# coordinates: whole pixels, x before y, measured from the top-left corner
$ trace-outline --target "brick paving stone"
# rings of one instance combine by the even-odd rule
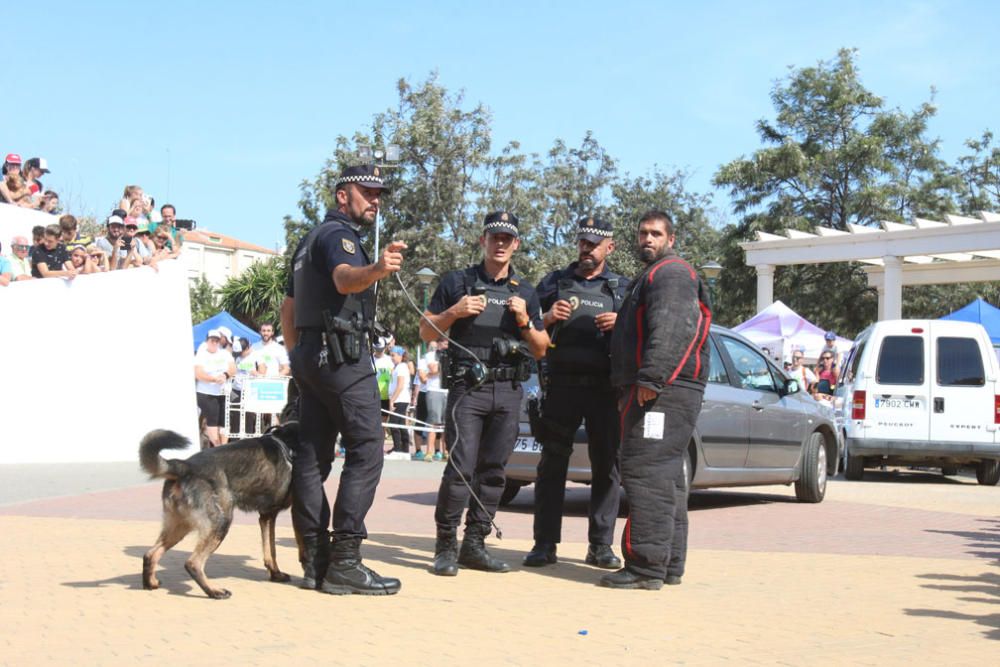
[[[0,506],[3,553],[0,568],[0,665],[79,664],[299,664],[307,661],[359,665],[408,665],[639,664],[981,664],[995,653],[1000,630],[996,604],[1000,588],[1000,523],[995,510],[1000,490],[917,474],[877,474],[871,483],[831,483],[827,501],[818,505],[797,504],[787,487],[697,493],[692,500],[692,546],[684,585],[655,592],[606,590],[595,585],[603,572],[584,565],[586,488],[572,488],[558,565],[536,570],[518,564],[530,545],[530,488],[499,516],[506,539],[489,538],[491,549],[515,567],[505,576],[463,570],[456,579],[431,576],[433,479],[385,478],[368,521],[371,538],[365,545],[366,562],[380,572],[403,579],[403,593],[389,598],[333,597],[268,582],[261,562],[255,516],[241,515],[208,567],[209,576],[234,593],[228,601],[207,600],[182,567],[194,541],[190,538],[163,557],[159,591],[141,590],[141,557],[159,530],[159,484],[153,484]],[[295,578],[300,574],[287,513],[278,526],[278,563]]]

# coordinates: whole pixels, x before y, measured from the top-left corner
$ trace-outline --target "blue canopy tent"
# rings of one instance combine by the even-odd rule
[[[226,311],[225,310],[198,324],[193,327],[194,349],[196,353],[200,344],[205,341],[209,330],[224,326],[232,331],[234,338],[246,337],[253,344],[261,340],[261,336],[257,333],[237,320]]]
[[[1000,310],[982,299],[978,298],[960,309],[940,318],[944,320],[955,320],[981,323],[989,335],[994,346],[1000,346]]]

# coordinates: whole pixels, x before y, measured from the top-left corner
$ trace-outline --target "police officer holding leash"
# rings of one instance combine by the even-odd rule
[[[336,185],[336,208],[301,240],[294,254],[287,295],[281,307],[282,326],[294,378],[300,390],[300,441],[294,450],[292,487],[293,495],[292,517],[304,572],[303,588],[313,588],[330,594],[396,594],[401,588],[400,580],[381,576],[362,564],[359,545],[367,536],[364,519],[372,503],[383,466],[383,438],[379,393],[368,341],[374,324],[374,284],[401,268],[405,243],[389,243],[376,263],[370,263],[359,238],[361,227],[374,223],[385,186],[377,166],[357,166],[344,169]],[[330,473],[338,433],[347,452],[333,510],[331,536],[331,510],[322,484]]]
[[[522,390],[520,384],[530,376],[532,361],[543,357],[550,341],[543,327],[537,295],[532,287],[521,283],[510,264],[512,256],[519,246],[518,219],[514,214],[500,211],[487,214],[479,241],[485,255],[482,263],[444,275],[420,323],[420,337],[427,342],[440,338],[439,331],[452,330],[446,365],[442,363],[442,376],[449,384],[445,426],[451,455],[442,477],[435,510],[437,533],[433,573],[443,576],[456,576],[459,566],[493,572],[507,572],[508,565],[490,555],[485,546],[505,482],[505,467],[518,435]],[[460,552],[457,541],[457,529],[466,508],[466,528]]]
[[[640,259],[647,265],[630,287],[611,337],[611,381],[620,393],[621,475],[630,503],[630,513],[621,539],[625,567],[600,579],[601,585],[614,588],[657,590],[666,584],[679,584],[684,571],[687,545],[687,484],[682,461],[699,413],[708,373],[708,359],[703,350],[712,320],[708,294],[694,269],[673,251],[674,235],[671,217],[662,211],[649,211],[641,217],[638,229]]]
[[[567,472],[576,432],[585,416],[592,476],[589,518],[587,564],[615,570],[622,565],[611,549],[619,503],[618,428],[616,396],[610,382],[610,338],[627,284],[625,278],[607,269],[606,258],[614,249],[612,224],[600,219],[588,217],[578,221],[578,261],[545,276],[536,287],[552,341],[544,362],[543,388],[545,392],[540,415],[532,405],[532,431],[542,445],[534,496],[534,547],[524,559],[524,565],[537,567],[557,562],[556,545],[560,541]]]

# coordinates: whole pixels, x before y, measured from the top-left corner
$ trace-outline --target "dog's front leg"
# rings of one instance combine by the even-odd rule
[[[261,514],[259,520],[261,532],[261,541],[264,564],[269,573],[271,581],[278,582],[286,582],[290,580],[290,575],[280,572],[276,560],[275,533],[276,519],[277,513]]]

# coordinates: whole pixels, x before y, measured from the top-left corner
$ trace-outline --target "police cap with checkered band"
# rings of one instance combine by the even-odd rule
[[[485,233],[505,233],[515,237],[519,237],[518,226],[519,222],[517,216],[512,213],[504,211],[496,211],[490,213],[485,217],[483,231]]]
[[[368,188],[384,190],[388,191],[389,187],[383,183],[383,171],[381,167],[374,165],[359,165],[345,168],[342,172],[336,183],[336,189],[341,189],[352,183]]]
[[[578,221],[577,239],[584,239],[593,243],[599,243],[604,240],[612,238],[613,234],[613,228],[610,223],[602,219],[594,217],[585,217]]]

